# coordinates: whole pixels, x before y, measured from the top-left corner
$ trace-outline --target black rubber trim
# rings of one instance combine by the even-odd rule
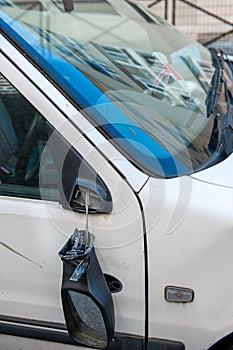
[[[39,327],[44,328],[58,329],[58,330],[62,331],[62,330],[66,331],[67,329],[65,325],[66,324],[59,323],[55,323],[51,322],[41,321],[30,319],[23,318],[19,317],[8,316],[4,315],[0,315],[0,325],[5,322],[5,323],[10,322],[8,323],[13,323],[22,325]]]
[[[70,337],[65,326],[46,322],[41,323],[37,321],[31,320],[27,320],[18,318],[14,318],[6,316],[0,316],[0,333],[8,335],[26,338],[35,339],[57,343],[60,343],[70,345],[78,345]],[[122,334],[116,334],[114,340],[108,348],[108,350],[139,350],[143,349],[144,345],[144,339],[139,337]],[[169,340],[159,339],[148,339],[148,350],[185,350],[184,346],[181,342],[177,342]]]
[[[160,339],[149,339],[148,344],[148,350],[185,350],[185,347],[183,343],[175,341]]]
[[[147,239],[146,222],[143,207],[143,205],[139,196],[139,194],[134,191],[134,193],[137,199],[140,209],[142,218],[143,232],[144,255],[144,267],[145,279],[144,283],[145,287],[145,332],[144,336],[145,336],[143,347],[143,350],[148,350],[148,346],[149,326],[149,269],[148,265],[149,261],[148,254],[148,246]]]
[[[143,347],[143,339],[131,336],[128,336],[120,335],[116,338],[116,342],[112,344],[113,345],[108,348],[108,350],[141,350]],[[148,342],[148,350],[185,350],[185,345],[180,342],[173,341],[161,339],[149,339]]]
[[[10,321],[6,322],[0,321],[0,333],[3,334],[20,337],[27,338],[35,339],[52,342],[67,344],[74,345],[78,345],[70,337],[66,329],[55,329],[45,326],[37,326],[35,324],[31,326],[25,322],[21,324],[19,320],[15,323],[11,323]]]

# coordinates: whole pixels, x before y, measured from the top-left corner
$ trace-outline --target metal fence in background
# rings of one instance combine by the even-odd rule
[[[196,40],[207,46],[214,46],[220,47],[227,53],[233,54],[233,0],[153,0],[138,0],[140,3],[149,8],[156,14],[166,19],[171,23],[177,26],[180,30]]]

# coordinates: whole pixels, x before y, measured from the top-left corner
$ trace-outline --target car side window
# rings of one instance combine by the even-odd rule
[[[55,200],[59,200],[58,181],[58,175],[56,167],[53,161],[52,153],[49,146],[46,120],[22,94],[0,73],[0,195],[38,199]]]

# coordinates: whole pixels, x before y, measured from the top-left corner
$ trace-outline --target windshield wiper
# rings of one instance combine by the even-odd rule
[[[232,153],[233,149],[233,100],[232,93],[229,91],[226,80],[225,80],[223,75],[224,69],[224,57],[225,57],[226,61],[228,60],[227,56],[226,54],[223,58],[223,53],[221,52],[219,53],[215,50],[214,50],[216,57],[219,61],[219,63],[217,63],[219,68],[215,68],[219,70],[219,83],[218,88],[215,89],[219,89],[218,96],[216,96],[216,103],[217,105],[219,94],[220,94],[222,85],[224,85],[225,100],[227,104],[227,110],[226,114],[222,117],[221,134],[221,138],[223,147],[227,156],[228,156]],[[231,66],[228,68],[232,69]],[[213,111],[214,112],[215,111],[215,107]]]
[[[205,103],[206,103],[207,109],[207,118],[213,113],[215,112],[217,103],[222,89],[223,81],[223,77],[224,59],[221,51],[211,48],[210,51],[212,58],[213,66],[215,67],[215,71],[211,81],[210,88],[207,95]]]
[[[221,132],[223,146],[227,155],[227,156],[231,154],[233,150],[233,106],[232,102],[233,102],[232,96],[228,89],[227,90],[227,86],[226,82],[224,82],[225,88],[225,93],[227,104],[227,112],[224,116],[222,122],[222,134]]]
[[[213,65],[215,68],[215,72],[212,78],[211,82],[211,86],[206,100],[207,110],[207,117],[209,117],[212,113],[216,112],[216,108],[223,84],[224,86],[225,98],[227,105],[227,110],[226,114],[222,117],[221,128],[221,143],[227,156],[231,154],[233,150],[233,98],[232,93],[228,90],[227,83],[224,78],[224,56],[227,62],[227,56],[220,51],[214,49],[210,50],[212,57]],[[220,116],[217,112],[214,117],[219,118]],[[232,66],[228,67],[232,70]]]

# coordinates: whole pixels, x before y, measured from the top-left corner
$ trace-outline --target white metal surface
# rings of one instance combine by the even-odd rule
[[[233,222],[232,218],[233,196],[233,189],[198,181],[189,177],[183,177],[171,180],[160,180],[151,178],[140,193],[144,206],[146,219],[149,255],[149,298],[150,302],[149,323],[149,332],[151,337],[165,338],[183,341],[188,350],[204,350],[233,329],[233,282],[231,278],[231,272],[233,268],[233,256],[232,252],[233,240]],[[194,299],[191,303],[183,304],[172,303],[165,300],[164,290],[166,286],[175,286],[194,289]],[[232,172],[232,166],[228,170]]]
[[[192,175],[192,178],[208,183],[213,184],[220,185],[220,186],[233,188],[233,154],[230,155],[230,156],[223,161],[214,166],[207,169],[199,172]]]

